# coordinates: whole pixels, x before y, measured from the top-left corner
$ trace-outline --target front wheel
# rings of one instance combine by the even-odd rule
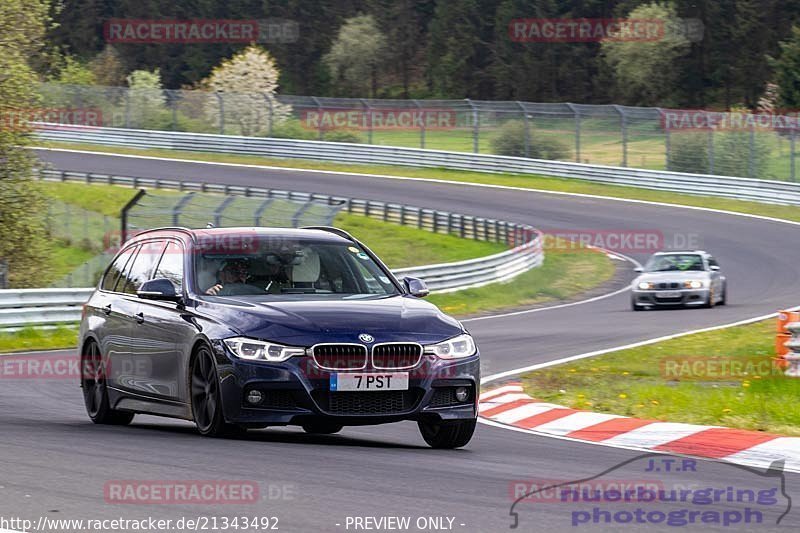
[[[198,350],[191,366],[191,379],[190,383],[191,395],[191,405],[193,418],[199,432],[202,436],[216,437],[225,436],[243,431],[243,429],[225,422],[223,414],[219,383],[215,366],[210,349],[206,346],[201,346]]]
[[[451,449],[463,447],[470,441],[474,433],[477,421],[477,419],[449,421],[444,421],[437,419],[418,420],[418,426],[421,434],[426,443],[433,448],[440,449]]]
[[[127,425],[134,419],[134,413],[119,411],[112,409],[109,402],[104,363],[98,346],[94,341],[89,341],[85,347],[81,359],[81,386],[83,393],[86,410],[89,417],[95,424],[118,425]]]
[[[722,306],[726,305],[727,301],[727,284],[724,284],[722,289],[722,293],[721,298],[717,305],[721,305]]]

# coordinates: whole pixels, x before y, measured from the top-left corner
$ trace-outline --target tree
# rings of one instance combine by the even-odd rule
[[[129,89],[128,98],[129,112],[135,127],[146,128],[158,128],[162,112],[165,110],[166,99],[162,87],[159,69],[153,71],[135,70],[129,74],[126,79]]]
[[[775,80],[778,86],[780,103],[781,107],[791,109],[798,109],[800,105],[800,26],[793,26],[790,39],[779,43],[780,53],[778,59],[770,58],[770,63],[775,72]]]
[[[93,71],[86,64],[72,56],[65,56],[63,64],[59,71],[57,76],[53,77],[52,81],[62,84],[71,85],[94,85],[96,81]]]
[[[386,38],[371,15],[363,15],[347,19],[340,29],[330,50],[323,58],[323,62],[331,72],[333,81],[340,93],[350,96],[364,95],[368,90],[371,97],[375,97],[377,90],[378,70],[383,61],[387,48]]]
[[[0,235],[0,258],[8,262],[10,284],[15,287],[40,286],[48,271],[47,260],[43,261],[46,239],[46,227],[42,215],[45,206],[43,198],[32,183],[33,155],[24,147],[30,143],[29,127],[19,119],[26,116],[38,105],[39,100],[33,89],[37,82],[37,76],[28,62],[44,45],[43,35],[50,20],[48,16],[49,4],[48,0],[3,0],[0,4]]]
[[[125,68],[121,61],[119,54],[113,46],[107,45],[95,58],[90,61],[89,66],[97,84],[104,86],[121,86],[126,79],[125,72]]]
[[[653,105],[670,106],[676,77],[676,72],[673,66],[676,60],[689,51],[689,40],[680,32],[673,30],[679,26],[673,5],[651,3],[634,9],[629,13],[628,19],[663,20],[664,30],[663,38],[650,42],[632,40],[626,41],[604,40],[601,45],[601,54],[612,69],[617,92],[630,105]]]
[[[209,77],[202,83],[203,87],[218,94],[209,96],[206,106],[207,113],[217,126],[224,120],[224,125],[234,124],[238,127],[236,133],[243,135],[256,135],[266,133],[274,123],[282,122],[291,113],[291,108],[278,102],[275,97],[278,86],[279,71],[275,62],[269,52],[255,45],[251,45],[243,51],[224,61],[212,71]]]

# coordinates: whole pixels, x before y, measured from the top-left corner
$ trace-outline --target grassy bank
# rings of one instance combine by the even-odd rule
[[[775,323],[773,319],[749,325],[687,336],[647,346],[621,351],[529,373],[522,378],[526,391],[536,398],[575,408],[642,418],[699,424],[708,424],[800,436],[800,409],[796,400],[800,395],[800,379],[788,378],[774,364]],[[703,311],[687,311],[687,315]]]

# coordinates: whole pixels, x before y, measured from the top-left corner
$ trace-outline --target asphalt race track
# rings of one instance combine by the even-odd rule
[[[451,517],[454,531],[503,531],[511,527],[512,481],[529,479],[574,480],[590,477],[640,455],[636,452],[543,437],[482,425],[466,449],[454,451],[428,450],[412,423],[349,429],[330,437],[309,437],[297,429],[257,430],[235,440],[200,439],[188,423],[142,416],[125,428],[94,426],[85,414],[77,382],[5,380],[0,395],[0,516],[72,518],[239,516],[278,516],[281,531],[347,531],[347,517],[411,516],[413,526],[418,517]],[[388,201],[526,223],[548,230],[662,231],[668,242],[675,236],[695,236],[699,246],[718,257],[729,282],[728,306],[706,309],[632,313],[626,293],[584,304],[533,313],[466,322],[482,349],[485,375],[586,352],[763,315],[800,304],[798,226],[702,211],[601,199],[314,172],[250,168],[44,151],[38,155],[57,169],[268,187]],[[221,479],[258,481],[263,501],[252,505],[130,505],[105,503],[102,488],[111,479],[161,480]],[[558,531],[572,528],[568,506],[554,504],[519,506],[520,531]],[[729,486],[751,476],[751,486],[775,482],[727,465],[703,461],[696,470],[681,473],[683,484]],[[584,531],[644,530],[638,525],[584,524]],[[720,525],[660,526],[663,530],[732,530],[736,527]],[[785,516],[779,529],[798,530],[800,510]],[[800,476],[786,473],[786,491],[800,496]],[[743,526],[750,530],[774,530],[775,522]],[[619,262],[627,281],[631,278],[630,264]],[[641,262],[648,254],[630,254]]]

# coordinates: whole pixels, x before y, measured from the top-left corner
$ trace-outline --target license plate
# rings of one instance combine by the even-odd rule
[[[398,373],[335,373],[330,375],[330,391],[376,391],[409,390],[409,374],[406,372]]]
[[[679,292],[659,292],[661,293],[656,293],[656,297],[661,298],[677,298],[681,297],[681,293]]]

